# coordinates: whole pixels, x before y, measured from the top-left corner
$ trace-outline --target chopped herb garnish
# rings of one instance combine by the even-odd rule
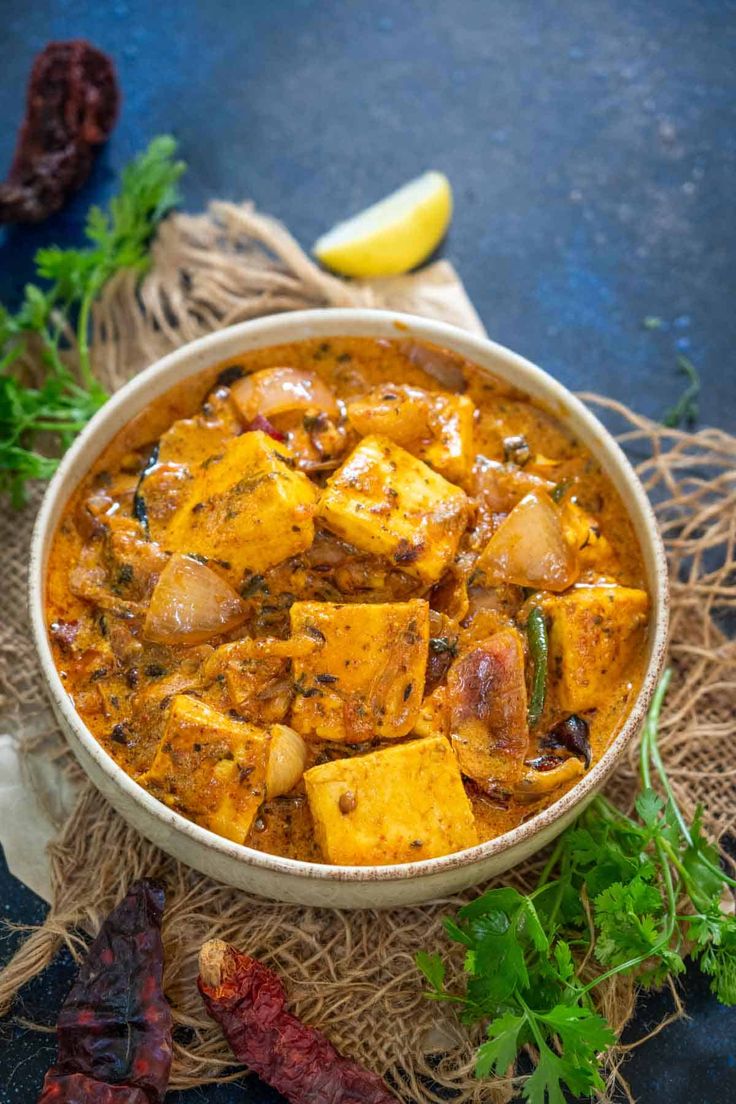
[[[152,663],[146,666],[144,670],[147,677],[152,678],[159,678],[164,676],[167,674],[167,670],[163,665]]]
[[[256,574],[251,576],[243,582],[240,592],[242,598],[246,599],[254,597],[256,594],[261,593],[265,595],[269,595],[269,589],[262,574]]]
[[[555,503],[559,504],[562,500],[572,484],[572,480],[568,478],[569,479],[564,479],[557,483],[550,492],[550,496]]]
[[[299,696],[306,698],[310,698],[316,696],[322,696],[322,691],[316,687],[307,687],[305,684],[305,677],[303,673],[299,678],[299,679],[293,682],[292,686],[293,692]]]
[[[121,565],[117,575],[117,585],[127,585],[133,580],[134,574],[134,570],[132,565],[127,563]]]
[[[449,653],[453,658],[457,656],[457,637],[436,637],[429,639],[429,649],[436,654]]]

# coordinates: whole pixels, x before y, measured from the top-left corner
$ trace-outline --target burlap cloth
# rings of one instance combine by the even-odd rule
[[[427,1000],[413,960],[417,949],[447,950],[439,919],[470,895],[402,910],[342,912],[267,903],[227,888],[179,864],[138,836],[82,778],[74,811],[60,815],[57,837],[50,848],[53,903],[45,926],[32,932],[0,977],[0,1012],[8,1010],[18,989],[47,966],[63,943],[76,954],[129,882],[140,875],[159,876],[167,883],[165,984],[177,1028],[171,1088],[183,1088],[238,1076],[220,1035],[204,1014],[194,984],[197,951],[203,940],[215,936],[232,941],[276,968],[286,980],[294,1010],[326,1031],[336,1045],[388,1077],[402,1101],[509,1101],[516,1087],[513,1080],[478,1082],[473,1075],[473,1040],[443,1008]],[[584,396],[615,428],[654,500],[668,551],[673,591],[671,659],[677,672],[662,720],[662,750],[676,791],[687,808],[705,801],[710,830],[718,837],[733,827],[736,791],[733,732],[736,644],[726,636],[736,602],[736,438],[713,428],[690,434],[663,427],[595,394]],[[442,261],[418,277],[349,285],[318,270],[281,226],[243,206],[215,202],[205,216],[173,216],[161,228],[154,249],[154,267],[139,289],[127,274],[115,279],[94,313],[94,363],[101,378],[113,389],[166,351],[215,328],[268,313],[308,307],[385,306],[441,317],[476,329],[481,327],[451,267]],[[0,625],[0,691],[6,716],[0,725],[21,741],[29,779],[40,776],[33,766],[55,760],[58,772],[79,773],[50,715],[26,624],[25,578],[30,531],[41,487],[23,513],[2,516],[4,616]],[[632,1014],[636,996],[632,984],[618,979],[600,995],[614,1028],[621,1029]],[[637,782],[634,748],[612,783],[613,797],[627,807]],[[505,879],[524,887],[532,882],[539,860],[531,860]],[[608,1087],[621,1077],[622,1047],[611,1062]],[[450,977],[460,973],[461,961],[452,955]],[[681,1009],[673,989],[673,1015]]]

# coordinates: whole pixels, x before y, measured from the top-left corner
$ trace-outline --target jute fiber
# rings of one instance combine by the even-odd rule
[[[204,1014],[194,983],[198,948],[207,937],[229,940],[276,968],[286,981],[294,1011],[329,1034],[336,1045],[386,1076],[405,1102],[498,1102],[512,1099],[519,1081],[478,1082],[473,1075],[473,1039],[443,1008],[427,1000],[413,960],[417,949],[448,950],[440,919],[473,894],[402,910],[344,912],[273,904],[233,891],[177,863],[136,834],[82,777],[51,717],[27,627],[25,592],[30,532],[41,487],[21,514],[4,513],[0,525],[5,564],[3,617],[0,621],[0,690],[7,728],[21,741],[29,779],[40,759],[58,761],[58,771],[79,775],[78,801],[72,812],[59,815],[57,838],[49,850],[54,901],[44,926],[32,931],[0,977],[0,1011],[8,1012],[20,987],[43,970],[65,943],[76,956],[130,882],[141,875],[161,877],[167,885],[165,982],[177,1029],[171,1088],[183,1088],[240,1076],[218,1032]],[[736,644],[726,636],[736,603],[736,438],[713,428],[690,433],[667,429],[612,401],[585,395],[615,430],[654,500],[668,552],[673,594],[671,660],[676,673],[662,721],[662,751],[676,791],[687,810],[704,801],[715,838],[733,828],[736,793],[733,738]],[[162,226],[155,244],[153,268],[140,287],[123,274],[107,288],[94,316],[93,355],[98,375],[112,390],[169,349],[214,329],[268,313],[314,307],[389,306],[479,326],[449,266],[442,261],[417,278],[364,285],[345,283],[317,269],[282,226],[244,206],[216,203],[202,216],[175,215]],[[617,979],[601,993],[601,1002],[615,1029],[622,1029],[633,1013],[636,996],[632,983]],[[631,806],[636,784],[636,747],[608,790],[625,809]],[[532,885],[540,860],[532,859],[503,880],[522,887]],[[622,1079],[620,1047],[609,1065],[608,1089]],[[449,977],[460,979],[462,961],[451,951]],[[454,285],[458,311],[447,310],[447,286]],[[673,1016],[682,1011],[673,989]]]

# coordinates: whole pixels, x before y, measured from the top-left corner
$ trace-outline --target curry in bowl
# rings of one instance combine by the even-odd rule
[[[435,858],[501,835],[561,795],[600,757],[627,719],[645,670],[649,604],[640,552],[630,520],[604,470],[555,415],[454,353],[410,339],[332,338],[258,350],[187,380],[146,408],[115,437],[70,499],[54,538],[47,575],[47,620],[55,663],[76,709],[97,740],[129,775],[170,808],[230,840],[286,857],[357,867]]]

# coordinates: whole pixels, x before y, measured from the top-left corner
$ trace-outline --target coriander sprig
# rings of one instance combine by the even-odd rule
[[[522,1049],[530,1044],[537,1056],[534,1072],[523,1082],[523,1097],[532,1104],[564,1104],[564,1088],[579,1096],[602,1090],[602,1058],[616,1037],[594,1004],[595,989],[616,974],[631,974],[641,986],[658,986],[681,973],[689,956],[711,980],[711,989],[722,1003],[736,1003],[736,918],[722,909],[722,896],[736,881],[721,868],[718,852],[703,835],[701,808],[689,824],[678,804],[658,748],[658,724],[671,673],[666,672],[656,691],[643,732],[640,759],[641,789],[631,818],[600,795],[556,843],[533,891],[525,895],[510,887],[489,890],[444,921],[448,936],[464,947],[465,991],[458,993],[446,989],[444,964],[439,954],[419,953],[416,963],[430,984],[430,998],[455,1004],[464,1023],[482,1022],[488,1039],[477,1050],[477,1076],[506,1075]],[[653,774],[659,778],[665,796],[653,790]]]
[[[85,232],[89,245],[82,249],[43,248],[36,253],[36,270],[45,285],[27,284],[20,309],[13,315],[0,306],[0,491],[8,493],[16,507],[23,503],[28,479],[48,479],[59,461],[36,449],[40,433],[52,433],[56,448],[64,450],[108,396],[93,374],[89,347],[90,316],[93,304],[112,274],[126,268],[142,274],[149,265],[148,245],[159,222],[178,200],[177,183],[186,166],[174,158],[177,143],[170,136],[159,136],[122,172],[120,192],[110,200],[107,212],[93,206],[88,215]],[[37,385],[20,372],[27,358],[39,358],[43,376]]]
[[[687,378],[687,385],[678,400],[670,409],[666,411],[662,419],[663,424],[670,428],[678,428],[681,424],[691,428],[697,421],[699,414],[699,399],[701,387],[700,375],[694,364],[686,356],[678,356],[677,361],[678,370]]]

